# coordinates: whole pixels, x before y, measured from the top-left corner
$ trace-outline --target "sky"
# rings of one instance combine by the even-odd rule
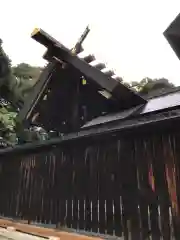
[[[31,38],[30,35],[34,28],[38,27],[43,29],[69,48],[73,47],[77,40],[89,23],[91,31],[84,43],[84,48],[86,52],[95,54],[97,60],[105,62],[110,69],[114,69],[117,75],[123,77],[125,81],[140,81],[143,77],[159,78],[163,77],[167,78],[176,85],[180,85],[180,62],[163,36],[163,32],[174,19],[180,11],[180,0],[93,0],[89,1],[85,0],[25,0],[1,0],[0,27],[0,36],[3,40],[3,47],[11,59],[13,64],[15,65],[21,62],[25,62],[30,64],[43,66],[46,62],[41,58],[46,49]]]

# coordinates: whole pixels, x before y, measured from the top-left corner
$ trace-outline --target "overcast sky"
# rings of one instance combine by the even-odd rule
[[[25,62],[35,65],[43,65],[42,55],[46,49],[29,37],[34,27],[39,27],[48,32],[68,47],[72,47],[88,23],[91,27],[91,31],[84,45],[84,47],[87,53],[94,53],[97,59],[107,63],[109,67],[115,69],[118,75],[122,76],[127,81],[140,80],[144,77],[166,77],[177,85],[180,85],[180,62],[168,44],[163,36],[163,32],[180,11],[180,0],[96,0],[36,0],[1,0],[0,27],[0,36],[4,42],[4,48],[12,60],[13,64]]]

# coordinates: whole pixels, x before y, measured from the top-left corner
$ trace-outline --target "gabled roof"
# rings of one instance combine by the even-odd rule
[[[21,122],[32,122],[37,112],[38,115],[36,124],[40,124],[45,128],[54,130],[55,125],[59,126],[65,122],[67,123],[67,114],[69,120],[72,118],[71,113],[67,113],[67,109],[72,112],[79,107],[79,101],[81,105],[81,108],[85,107],[85,111],[80,109],[81,113],[74,113],[73,118],[76,114],[76,118],[81,126],[86,122],[98,116],[101,116],[104,112],[108,113],[115,112],[144,104],[148,101],[129,88],[122,84],[121,79],[112,71],[107,69],[105,64],[96,62],[95,57],[91,54],[84,56],[82,53],[75,55],[62,44],[42,30],[39,29],[32,33],[32,38],[44,45],[48,49],[44,55],[44,58],[50,62],[48,64],[42,73],[33,90],[27,98],[22,109],[19,111],[18,120]],[[75,92],[79,85],[80,78],[85,78],[87,82],[86,87],[80,87],[77,94]],[[74,94],[76,94],[80,100],[74,100],[77,103],[73,110],[73,104],[70,105],[68,102],[72,102]],[[59,100],[59,109],[56,114],[53,114],[54,104],[56,104]],[[72,86],[74,93],[68,87],[64,88],[62,84]],[[47,99],[46,103],[42,101],[45,95],[47,95]],[[47,101],[51,106],[47,107]],[[61,95],[68,95],[68,97],[64,97]],[[64,102],[64,106],[62,106],[62,102]],[[48,93],[49,88],[51,93]],[[50,114],[47,116],[47,111]],[[84,122],[82,123],[81,118]]]
[[[48,49],[45,55],[47,60],[55,58],[66,63],[71,66],[78,71],[89,81],[95,84],[99,87],[105,90],[111,94],[114,99],[115,97],[124,108],[128,108],[133,106],[137,106],[137,105],[146,103],[146,100],[130,89],[125,86],[121,83],[112,77],[112,72],[105,73],[97,68],[90,65],[88,61],[84,59],[79,58],[77,55],[73,55],[70,50],[66,48],[63,44],[59,42],[47,33],[41,29],[32,33],[31,37],[43,45]]]
[[[25,104],[25,107],[20,111],[19,118],[22,120],[28,118],[36,107],[46,88],[52,79],[52,72],[56,71],[57,65],[60,61],[59,69],[63,71],[72,71],[76,77],[83,76],[91,86],[99,92],[106,91],[109,95],[107,98],[107,104],[111,103],[111,106],[118,106],[115,111],[106,111],[104,116],[99,112],[94,115],[92,113],[92,118],[87,121],[82,128],[88,128],[92,126],[99,125],[120,120],[130,119],[134,117],[138,118],[142,116],[167,110],[176,107],[180,107],[180,91],[176,89],[169,93],[163,92],[161,96],[152,97],[151,99],[147,99],[143,96],[141,96],[136,93],[122,84],[112,71],[108,71],[103,63],[94,63],[95,59],[93,55],[90,55],[82,57],[81,54],[77,55],[73,55],[71,51],[62,44],[41,29],[39,29],[32,34],[32,38],[47,47],[47,51],[44,56],[50,62],[42,74],[33,92]],[[177,50],[180,43],[176,44],[173,42],[174,36],[180,40],[180,32],[178,32],[178,25],[180,28],[180,14],[176,19],[169,27],[164,34],[176,50],[180,58],[180,47],[178,52]],[[72,75],[68,79],[70,85],[73,80]],[[61,82],[61,80],[56,77],[53,81]],[[60,108],[59,110],[60,114],[63,114]],[[93,99],[92,95],[88,96],[88,97]],[[55,87],[59,89],[58,85]]]

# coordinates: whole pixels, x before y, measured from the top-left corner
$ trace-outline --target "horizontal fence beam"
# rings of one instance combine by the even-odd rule
[[[40,142],[29,143],[21,145],[15,146],[1,150],[0,151],[0,156],[7,154],[14,154],[17,152],[21,153],[31,151],[36,151],[40,150],[44,148],[51,148],[57,145],[71,141],[80,140],[85,138],[94,137],[106,134],[122,132],[125,133],[129,131],[144,129],[146,128],[146,131],[149,131],[151,126],[155,127],[160,125],[162,127],[165,125],[170,127],[170,123],[176,122],[180,120],[180,109],[173,109],[165,112],[153,113],[146,114],[138,118],[137,116],[130,119],[124,120],[115,121],[87,128],[88,129],[82,129],[78,132],[67,134],[63,136],[49,140]]]

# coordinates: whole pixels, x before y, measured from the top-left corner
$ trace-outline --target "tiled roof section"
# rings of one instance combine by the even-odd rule
[[[84,128],[96,125],[103,124],[108,122],[120,120],[124,120],[128,118],[128,117],[142,115],[146,114],[165,110],[170,109],[174,107],[180,107],[180,90],[167,94],[159,95],[161,96],[157,97],[148,100],[147,104],[139,106],[139,109],[138,107],[127,110],[114,114],[103,116],[97,118],[85,124],[82,128]]]
[[[134,107],[130,109],[119,112],[118,113],[110,114],[98,117],[99,118],[96,118],[89,122],[85,124],[82,128],[89,127],[95,125],[101,124],[113,121],[122,120],[127,118],[131,116],[136,113],[137,113],[138,110],[142,109],[142,105],[136,107]]]

